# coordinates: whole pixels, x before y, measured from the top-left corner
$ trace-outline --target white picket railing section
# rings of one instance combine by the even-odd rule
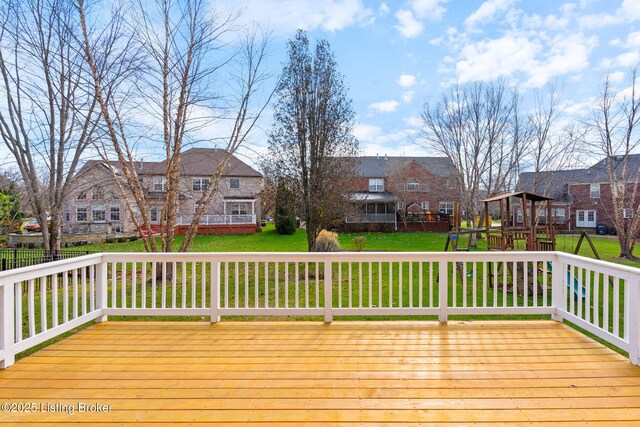
[[[215,323],[223,316],[256,316],[260,315],[323,316],[327,323],[335,316],[379,316],[392,315],[435,316],[444,323],[450,315],[487,315],[546,314],[561,322],[565,319],[628,352],[631,362],[638,364],[640,269],[633,268],[557,252],[509,252],[459,253],[109,253],[92,255],[0,273],[1,335],[0,359],[3,367],[11,365],[16,354],[90,321],[103,321],[109,316],[207,316]]]

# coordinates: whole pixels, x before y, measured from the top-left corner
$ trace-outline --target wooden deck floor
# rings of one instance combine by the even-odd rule
[[[640,370],[623,357],[567,327],[551,321],[497,322],[451,322],[445,326],[429,322],[336,322],[330,325],[302,322],[225,322],[215,325],[204,323],[109,322],[91,327],[22,360],[0,373],[0,402],[31,403],[35,413],[0,412],[0,424],[27,423],[147,424],[252,423],[267,425],[336,424],[347,423],[375,425],[421,423],[426,426],[435,423],[495,425],[541,423],[569,425],[625,425],[640,424]],[[111,410],[103,413],[79,412],[79,403],[109,405]]]

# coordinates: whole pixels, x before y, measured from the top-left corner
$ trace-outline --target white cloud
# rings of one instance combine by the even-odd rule
[[[465,20],[465,26],[472,27],[477,24],[484,24],[490,22],[494,19],[495,15],[508,9],[514,2],[514,0],[487,0]]]
[[[640,53],[636,52],[627,52],[616,57],[616,62],[621,66],[625,67],[629,67],[633,66],[639,62],[640,60]]]
[[[291,34],[300,27],[308,31],[319,29],[334,32],[353,25],[367,23],[374,11],[365,7],[362,0],[328,0],[324,1],[308,0],[245,0],[241,9],[243,15],[235,22],[241,25],[256,22],[265,24],[278,35],[286,35]],[[215,4],[229,11],[239,10],[236,0],[221,0]]]
[[[423,122],[421,118],[414,116],[410,116],[412,117],[404,118],[403,120],[407,125],[411,127],[416,128],[423,126]]]
[[[407,88],[414,86],[416,82],[416,77],[413,75],[402,73],[399,78],[396,82],[402,87]]]
[[[618,71],[619,72],[614,72],[608,75],[610,81],[615,84],[624,81],[625,77],[626,77],[624,72]]]
[[[394,28],[401,33],[404,37],[409,38],[414,38],[421,34],[423,30],[423,26],[420,21],[416,20],[412,12],[408,10],[398,10],[395,15],[398,20],[398,24]]]
[[[412,90],[410,91],[406,91],[402,94],[401,99],[402,101],[406,103],[410,103],[412,100],[414,95],[414,91]]]
[[[379,11],[379,15],[384,17],[387,16],[390,11],[390,10],[389,6],[385,3],[381,3],[378,10]]]
[[[373,103],[368,106],[369,109],[377,111],[379,113],[383,113],[396,111],[397,107],[399,106],[399,102],[395,100],[387,100],[389,101],[384,101]]]
[[[601,27],[623,23],[630,23],[640,19],[640,0],[623,0],[621,5],[613,14],[609,13],[603,13],[587,15],[580,17],[578,21],[581,26],[587,28],[594,28]]]
[[[625,41],[618,39],[614,39],[608,43],[612,46],[625,48],[629,48],[631,49],[640,47],[640,31],[634,32],[628,34]]]
[[[445,3],[449,0],[411,0],[409,3],[411,8],[415,14],[417,18],[422,19],[426,19],[434,21],[440,20],[446,11],[446,10],[441,4]]]

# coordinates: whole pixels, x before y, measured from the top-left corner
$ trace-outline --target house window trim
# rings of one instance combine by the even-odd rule
[[[96,205],[92,206],[91,211],[91,221],[97,223],[102,223],[106,222],[106,212],[105,205],[101,204],[100,205]],[[103,214],[99,215],[100,211]]]
[[[597,224],[597,211],[590,209],[577,209],[576,212],[576,227],[589,228],[595,228]],[[589,220],[589,214],[593,212],[593,220]],[[582,216],[582,220],[580,219]]]
[[[110,206],[109,217],[111,222],[112,221],[120,221],[120,206]],[[117,211],[117,217],[118,218],[114,217],[114,213],[116,213]]]
[[[205,177],[193,177],[192,180],[192,190],[202,192],[210,182],[210,179]]]
[[[601,187],[599,183],[594,183],[590,184],[589,192],[590,198],[600,198],[601,194]]]
[[[75,216],[76,222],[88,222],[88,209],[86,205],[76,205],[76,214]],[[84,219],[79,219],[79,210],[82,209],[84,210]]]
[[[406,187],[408,192],[419,192],[420,190],[420,182],[416,179],[415,178],[407,181],[407,187]]]
[[[438,212],[443,212],[448,214],[451,215],[453,214],[453,206],[454,202],[450,201],[440,201],[438,204]],[[443,206],[444,204],[444,208],[443,210]]]
[[[153,182],[154,190],[155,191],[166,191],[166,177],[162,176],[163,177],[155,177]]]
[[[240,178],[229,178],[229,189],[240,189]],[[235,181],[237,181],[237,186],[234,186],[232,183]]]
[[[429,201],[421,201],[420,204],[421,209],[426,212],[426,211],[430,211]]]
[[[384,178],[369,178],[369,192],[384,192]]]

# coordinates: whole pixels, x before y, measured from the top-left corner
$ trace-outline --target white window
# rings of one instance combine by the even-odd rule
[[[159,218],[158,212],[158,208],[156,207],[151,207],[150,210],[150,221],[153,222],[158,222],[158,216]]]
[[[155,177],[154,180],[154,191],[166,191],[166,178],[164,177]]]
[[[118,206],[111,206],[110,211],[110,220],[113,221],[119,221],[120,219],[120,207]]]
[[[86,191],[78,194],[76,198],[78,200],[86,200],[87,198],[87,196]]]
[[[523,223],[523,211],[520,209],[518,209],[516,215],[516,222],[519,223]]]
[[[410,179],[407,183],[407,191],[414,192],[415,192],[419,191],[420,187],[420,185],[417,179]]]
[[[633,210],[629,208],[625,208],[623,209],[622,210],[622,215],[624,219],[628,219],[632,217],[633,215]]]
[[[403,201],[399,201],[397,204],[397,210],[400,211],[405,211],[406,207],[406,203]]]
[[[420,204],[422,210],[425,211],[429,211],[429,202],[427,201],[422,201]]]
[[[87,221],[87,207],[85,206],[77,206],[76,209],[76,221],[79,222],[83,222]]]
[[[248,213],[248,204],[246,203],[233,203],[231,209],[231,214],[234,215],[247,215]]]
[[[624,192],[624,183],[622,182],[615,182],[617,183],[612,183],[611,185],[613,196],[617,198],[620,194]]]
[[[192,187],[193,191],[203,191],[208,184],[210,179],[206,178],[192,178]]]
[[[596,227],[596,222],[597,216],[595,210],[576,210],[576,227]]]
[[[553,208],[552,211],[553,219],[556,224],[564,224],[566,220],[566,209],[564,208]]]
[[[240,179],[238,178],[230,178],[229,183],[229,188],[232,189],[239,189],[240,187]]]
[[[100,187],[94,187],[92,191],[92,200],[102,200],[104,197],[104,192],[102,188]]]
[[[429,185],[427,184],[421,184],[420,187],[420,191],[423,192],[429,192]]]
[[[593,198],[599,198],[600,196],[600,184],[598,183],[594,183],[596,184],[590,184],[590,197]]]
[[[405,185],[404,183],[401,183],[397,184],[397,190],[401,192],[404,192],[405,190]]]
[[[453,214],[453,202],[440,202],[439,205],[439,212],[442,212],[451,215]]]
[[[382,178],[370,178],[369,181],[369,192],[383,192],[384,190],[384,179]]]
[[[64,221],[67,223],[71,221],[70,209],[68,205],[65,205],[64,208]]]
[[[104,205],[96,205],[92,207],[92,221],[95,222],[104,222],[105,220],[105,209]]]

